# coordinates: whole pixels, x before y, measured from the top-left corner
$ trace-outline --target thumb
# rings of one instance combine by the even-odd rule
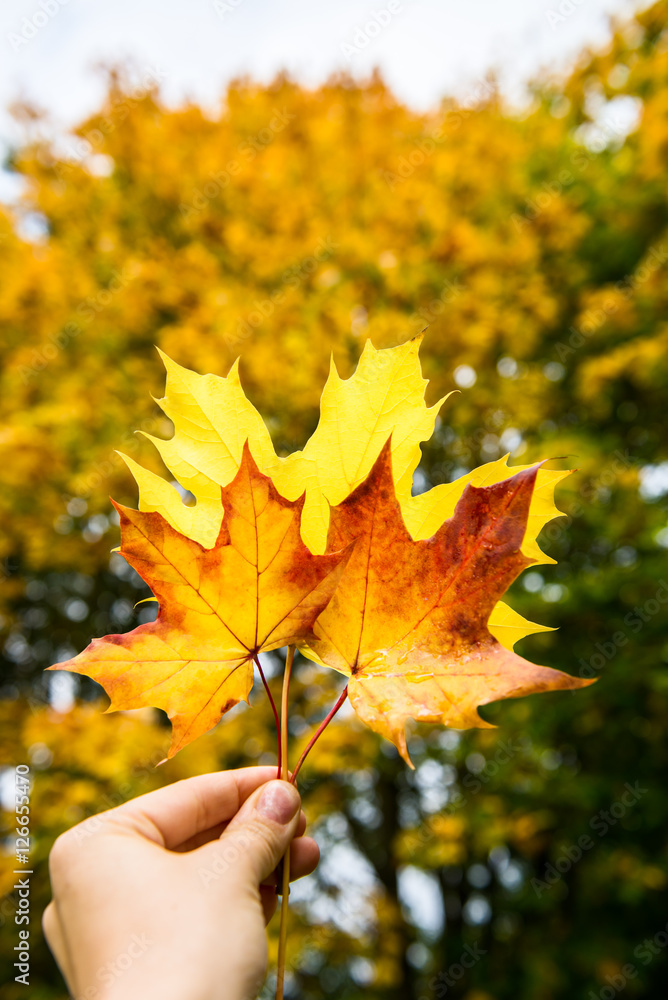
[[[273,872],[288,848],[297,830],[301,802],[299,794],[294,786],[285,780],[272,780],[257,789],[246,801],[231,821],[217,843],[210,843],[207,848],[227,861],[227,869],[238,876],[241,880],[257,886]]]

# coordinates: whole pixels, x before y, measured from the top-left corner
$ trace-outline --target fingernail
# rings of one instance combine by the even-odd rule
[[[257,811],[263,816],[285,826],[296,814],[300,806],[300,797],[294,786],[284,780],[275,780],[268,783],[263,790],[257,804]]]

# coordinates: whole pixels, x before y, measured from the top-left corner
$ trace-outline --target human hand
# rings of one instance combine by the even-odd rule
[[[49,856],[53,897],[44,914],[44,933],[75,1000],[249,1000],[258,994],[266,971],[267,949],[264,927],[276,907],[274,870],[290,844],[290,870],[297,879],[314,871],[320,855],[315,841],[303,836],[306,823],[296,788],[287,782],[273,780],[275,767],[252,767],[194,777],[139,797],[123,805],[85,820],[57,839]]]

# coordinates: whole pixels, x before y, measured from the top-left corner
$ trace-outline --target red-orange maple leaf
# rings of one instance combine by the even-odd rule
[[[253,683],[253,657],[263,651],[302,641],[310,635],[314,621],[332,596],[348,554],[313,555],[300,538],[300,519],[304,497],[292,503],[279,495],[268,477],[260,473],[246,445],[238,473],[230,485],[221,489],[224,516],[215,546],[209,550],[175,530],[159,513],[137,511],[116,505],[121,518],[122,554],[151,588],[160,605],[157,621],[139,626],[128,634],[95,639],[79,656],[50,668],[68,670],[90,676],[103,686],[111,699],[110,710],[155,706],[165,710],[174,724],[169,757],[210,728],[241,699],[247,700]]]
[[[533,561],[520,552],[538,465],[487,488],[466,487],[454,513],[429,540],[413,541],[404,524],[393,484],[389,441],[365,482],[331,512],[328,552],[356,543],[337,590],[313,628],[317,639],[308,646],[321,661],[350,676],[347,694],[361,720],[393,741],[409,764],[404,722],[409,718],[461,728],[490,726],[478,714],[477,707],[498,699],[550,690],[581,687],[591,683],[530,662],[503,647],[488,631],[487,624],[492,609],[516,576]]]

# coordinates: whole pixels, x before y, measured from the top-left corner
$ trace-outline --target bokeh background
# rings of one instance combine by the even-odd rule
[[[393,749],[343,714],[330,726],[304,771],[305,805],[324,854],[320,870],[293,891],[289,997],[387,1000],[554,1000],[664,997],[668,962],[666,739],[668,724],[668,442],[665,428],[668,373],[668,4],[662,0],[601,29],[583,3],[541,4],[535,52],[568,56],[571,68],[535,75],[522,91],[511,51],[498,54],[499,77],[483,72],[484,53],[474,45],[470,64],[482,67],[466,84],[461,52],[438,74],[427,57],[422,87],[416,39],[429,30],[430,4],[415,5],[374,36],[362,5],[335,39],[340,73],[316,80],[317,53],[282,76],[257,56],[269,36],[238,0],[207,12],[228,30],[229,68],[254,74],[231,81],[217,101],[194,84],[188,101],[152,65],[118,60],[84,92],[72,67],[63,125],[30,94],[9,93],[26,31],[29,45],[44,47],[74,9],[56,1],[57,12],[44,21],[20,3],[5,25],[7,150],[0,215],[0,435],[2,614],[1,762],[4,846],[0,859],[0,958],[7,999],[62,1000],[68,994],[37,930],[48,895],[46,856],[57,834],[84,817],[175,779],[208,770],[274,760],[273,723],[260,690],[217,729],[159,769],[169,730],[155,712],[100,714],[105,699],[91,682],[41,671],[84,647],[92,636],[127,630],[154,613],[139,601],[147,588],[112,549],[119,538],[108,497],[134,505],[135,489],[116,448],[165,475],[157,456],[135,429],[168,437],[172,428],[151,397],[163,395],[164,373],[154,345],[196,371],[224,373],[239,354],[245,391],[265,415],[279,451],[299,449],[315,426],[330,355],[348,376],[367,337],[378,347],[394,346],[427,327],[422,353],[429,403],[454,387],[414,481],[418,492],[509,452],[516,463],[552,457],[552,467],[578,469],[557,491],[563,515],[543,532],[542,546],[558,563],[525,572],[510,592],[510,604],[530,619],[558,628],[521,641],[522,656],[600,681],[590,689],[505,702],[482,710],[499,729],[463,733],[415,726],[409,742],[417,770],[410,773]],[[25,762],[33,766],[33,962],[30,992],[14,981],[13,766]],[[336,681],[303,660],[297,665],[291,737],[297,752],[336,694]],[[210,51],[208,35],[185,32],[183,52]],[[36,92],[48,106],[48,72],[35,60]],[[283,21],[284,39],[308,38],[308,26]],[[280,656],[265,660],[277,688]],[[456,20],[445,50],[457,54]],[[240,56],[234,32],[251,39]],[[341,47],[358,44],[359,65]],[[386,74],[367,72],[377,56]]]

